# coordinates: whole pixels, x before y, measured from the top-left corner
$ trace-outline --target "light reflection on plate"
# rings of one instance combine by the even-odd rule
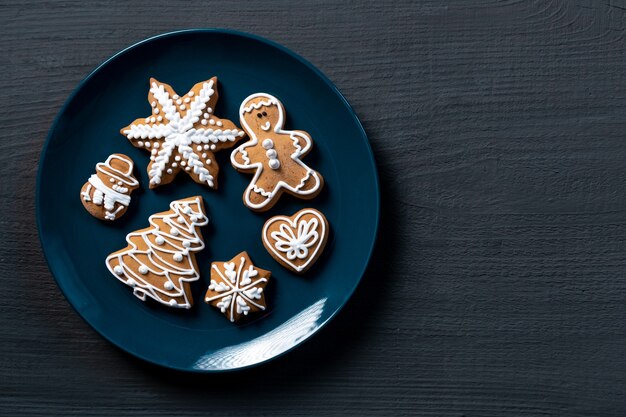
[[[273,330],[250,341],[211,352],[199,358],[193,368],[204,371],[214,371],[236,369],[256,364],[277,356],[283,353],[315,332],[319,326],[319,320],[322,314],[327,298],[322,298]]]

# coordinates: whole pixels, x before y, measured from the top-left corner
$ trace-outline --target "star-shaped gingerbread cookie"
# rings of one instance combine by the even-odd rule
[[[211,282],[205,296],[205,302],[217,308],[232,322],[237,321],[250,313],[265,310],[266,306],[265,302],[264,289],[268,282],[271,272],[254,266],[246,251],[240,253],[227,262],[212,262],[211,267]]]
[[[195,84],[191,90],[183,96],[178,96],[171,86],[151,78],[148,100],[152,108],[152,114],[145,118],[141,118],[121,129],[121,133],[128,138],[135,147],[144,148],[151,153],[150,162],[148,166],[149,188],[170,183],[181,170],[187,172],[195,182],[217,189],[217,177],[219,169],[213,153],[231,147],[246,134],[239,129],[230,120],[217,118],[213,113],[218,99],[217,76],[207,80]]]

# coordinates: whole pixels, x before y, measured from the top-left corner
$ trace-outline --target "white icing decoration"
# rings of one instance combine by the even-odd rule
[[[266,124],[261,126],[261,129],[264,131],[269,131],[271,127],[271,125],[270,121],[267,121]]]
[[[196,197],[193,201],[173,201],[170,205],[171,212],[158,213],[150,216],[149,221],[152,227],[129,233],[126,238],[131,247],[121,252],[109,255],[106,260],[107,267],[112,274],[122,282],[134,288],[133,294],[144,302],[147,296],[154,299],[160,303],[180,308],[190,308],[191,304],[183,287],[184,283],[199,280],[199,273],[194,269],[190,252],[200,252],[204,247],[204,243],[199,234],[198,228],[207,224],[209,220],[202,211],[190,211],[195,219],[178,223],[176,219],[183,216],[183,209],[192,205],[201,206],[200,198]],[[153,275],[165,277],[163,288],[152,285],[141,276],[144,269]],[[174,256],[183,250],[182,241],[188,241],[192,244],[186,249],[187,253],[175,264],[168,260],[167,256]],[[125,259],[131,260],[132,264],[141,263],[140,258],[145,260],[147,256],[149,265],[142,264],[138,269],[138,273],[125,263]],[[155,246],[150,239],[154,234],[164,239],[168,246]],[[147,245],[147,250],[141,250],[133,243],[131,239],[140,239]],[[161,230],[156,219],[171,227],[170,231]],[[176,236],[170,233],[172,229],[177,230]],[[183,299],[180,303],[173,299]],[[168,281],[172,287],[168,289]],[[134,281],[134,286],[128,283]],[[114,261],[116,266],[111,266]]]
[[[262,145],[263,148],[267,150],[272,149],[273,149],[274,145],[273,141],[272,140],[268,138],[268,139],[263,140]]]
[[[192,146],[194,144],[222,143],[233,142],[239,137],[243,136],[245,132],[234,129],[216,129],[194,128],[194,125],[198,122],[214,92],[213,80],[204,82],[200,90],[189,104],[188,110],[183,117],[172,100],[181,101],[176,94],[170,97],[163,84],[153,81],[151,85],[150,91],[161,107],[167,123],[149,124],[131,124],[123,132],[129,140],[144,139],[164,139],[161,148],[152,163],[148,173],[151,184],[159,184],[174,151],[181,155],[187,162],[199,179],[211,187],[215,187],[214,178],[194,152]],[[184,111],[186,106],[182,104],[179,108]],[[144,146],[149,147],[148,142]]]
[[[274,170],[276,170],[280,168],[280,161],[277,159],[270,159],[268,162],[269,167]]]
[[[212,279],[208,289],[214,291],[219,295],[204,298],[207,303],[216,300],[221,300],[215,305],[223,314],[229,309],[229,320],[234,323],[235,311],[239,314],[248,315],[250,309],[250,305],[253,305],[261,310],[265,310],[265,306],[257,303],[253,300],[259,300],[264,289],[256,284],[267,282],[267,278],[260,278],[253,281],[252,279],[258,275],[258,271],[251,265],[244,269],[246,259],[242,256],[240,259],[240,264],[235,272],[235,262],[224,263],[224,273],[217,268],[215,264],[212,264],[212,269],[216,271],[221,280],[221,282]]]
[[[327,231],[325,222],[318,212],[310,209],[303,209],[292,221],[289,217],[283,216],[276,216],[269,219],[265,224],[262,232],[262,236],[265,246],[296,271],[300,272],[306,269],[321,248],[321,242],[325,237]],[[274,231],[270,235],[273,241],[269,240],[267,231],[274,222],[282,222],[278,231]],[[300,267],[293,263],[296,258],[301,260],[309,258]],[[307,214],[315,216],[307,221],[301,218]],[[315,246],[314,250],[310,254],[310,248]]]
[[[268,205],[282,188],[288,190],[294,194],[304,196],[316,193],[320,189],[321,183],[318,173],[310,168],[300,160],[300,156],[306,154],[313,144],[308,136],[296,131],[283,130],[284,118],[284,111],[277,98],[265,93],[257,93],[249,96],[242,102],[239,113],[242,125],[249,135],[250,140],[237,147],[231,154],[231,164],[237,168],[244,170],[256,169],[254,176],[244,194],[244,201],[247,206],[254,209],[262,209]],[[283,181],[278,181],[270,193],[257,185],[257,183],[263,172],[263,165],[260,161],[255,162],[251,161],[246,148],[254,146],[260,142],[254,129],[249,126],[244,117],[245,113],[270,105],[275,105],[279,115],[278,120],[274,128],[274,132],[283,135],[288,135],[293,143],[294,151],[290,156],[292,160],[306,170],[306,174],[295,187],[290,185]],[[253,204],[249,196],[254,192],[266,197],[261,203]],[[310,179],[316,184],[306,191],[300,191]],[[245,104],[258,97],[264,98],[260,102],[250,104],[246,108]],[[243,164],[237,161],[237,154],[241,157]],[[277,169],[280,165],[280,161],[277,167],[271,169]]]

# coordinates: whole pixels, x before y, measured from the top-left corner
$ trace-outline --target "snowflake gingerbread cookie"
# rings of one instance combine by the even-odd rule
[[[307,132],[283,130],[285,111],[281,102],[274,96],[262,92],[250,96],[243,101],[240,107],[240,123],[250,139],[234,150],[231,155],[231,163],[238,170],[244,172],[253,172],[254,176],[243,196],[244,205],[256,211],[268,211],[277,201],[282,193],[286,192],[303,199],[310,199],[318,195],[323,186],[323,177],[300,160],[312,149],[312,140]]]
[[[113,276],[133,289],[133,294],[144,302],[147,296],[167,306],[178,308],[191,308],[193,301],[190,290],[190,283],[199,279],[198,269],[194,254],[204,248],[203,239],[199,228],[207,224],[208,220],[204,210],[202,198],[198,196],[171,202],[169,211],[152,215],[149,219],[150,227],[127,234],[127,247],[108,256],[105,264]]]
[[[265,247],[272,257],[285,267],[297,273],[304,273],[313,265],[322,253],[327,243],[329,228],[327,218],[320,212],[312,208],[306,208],[289,217],[280,215],[272,217],[266,221],[262,233],[262,240]]]
[[[211,267],[211,281],[205,296],[205,302],[217,308],[232,322],[237,321],[251,313],[266,310],[264,289],[268,282],[271,272],[257,267],[253,265],[248,254],[244,251],[237,255],[228,262],[212,262]]]
[[[170,86],[151,77],[148,100],[152,108],[152,113],[149,117],[137,119],[131,124],[121,129],[121,133],[129,139],[134,146],[151,152],[150,162],[147,169],[150,180],[148,187],[152,188],[172,182],[180,171],[185,171],[196,182],[216,189],[219,168],[215,160],[214,152],[231,147],[246,134],[237,128],[230,120],[217,118],[213,113],[218,99],[217,84],[217,76],[198,83],[184,96],[178,96]]]
[[[80,193],[82,203],[85,208],[90,214],[99,219],[112,221],[122,216],[126,211],[131,201],[131,192],[138,188],[139,184],[137,180],[133,175],[133,170],[134,166],[133,162],[128,156],[121,154],[112,154],[107,158],[105,162],[101,162],[96,165],[96,173],[92,175],[83,186]]]

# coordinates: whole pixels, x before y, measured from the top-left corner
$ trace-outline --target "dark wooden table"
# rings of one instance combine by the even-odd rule
[[[0,299],[0,415],[83,416],[311,415],[528,416],[625,416],[626,404],[626,1],[563,0],[521,1],[397,1],[393,7],[377,2],[293,1],[232,2],[199,1],[43,1],[3,0],[0,4],[0,127],[1,208],[0,276],[4,290]],[[332,79],[354,107],[365,126],[377,158],[383,192],[383,216],[378,248],[371,266],[355,296],[335,321],[302,347],[271,364],[242,373],[202,376],[175,373],[141,362],[107,343],[75,314],[57,288],[43,259],[34,218],[34,185],[40,150],[53,118],[77,83],[102,61],[128,45],[155,34],[190,27],[229,27],[269,37],[309,59]]]

